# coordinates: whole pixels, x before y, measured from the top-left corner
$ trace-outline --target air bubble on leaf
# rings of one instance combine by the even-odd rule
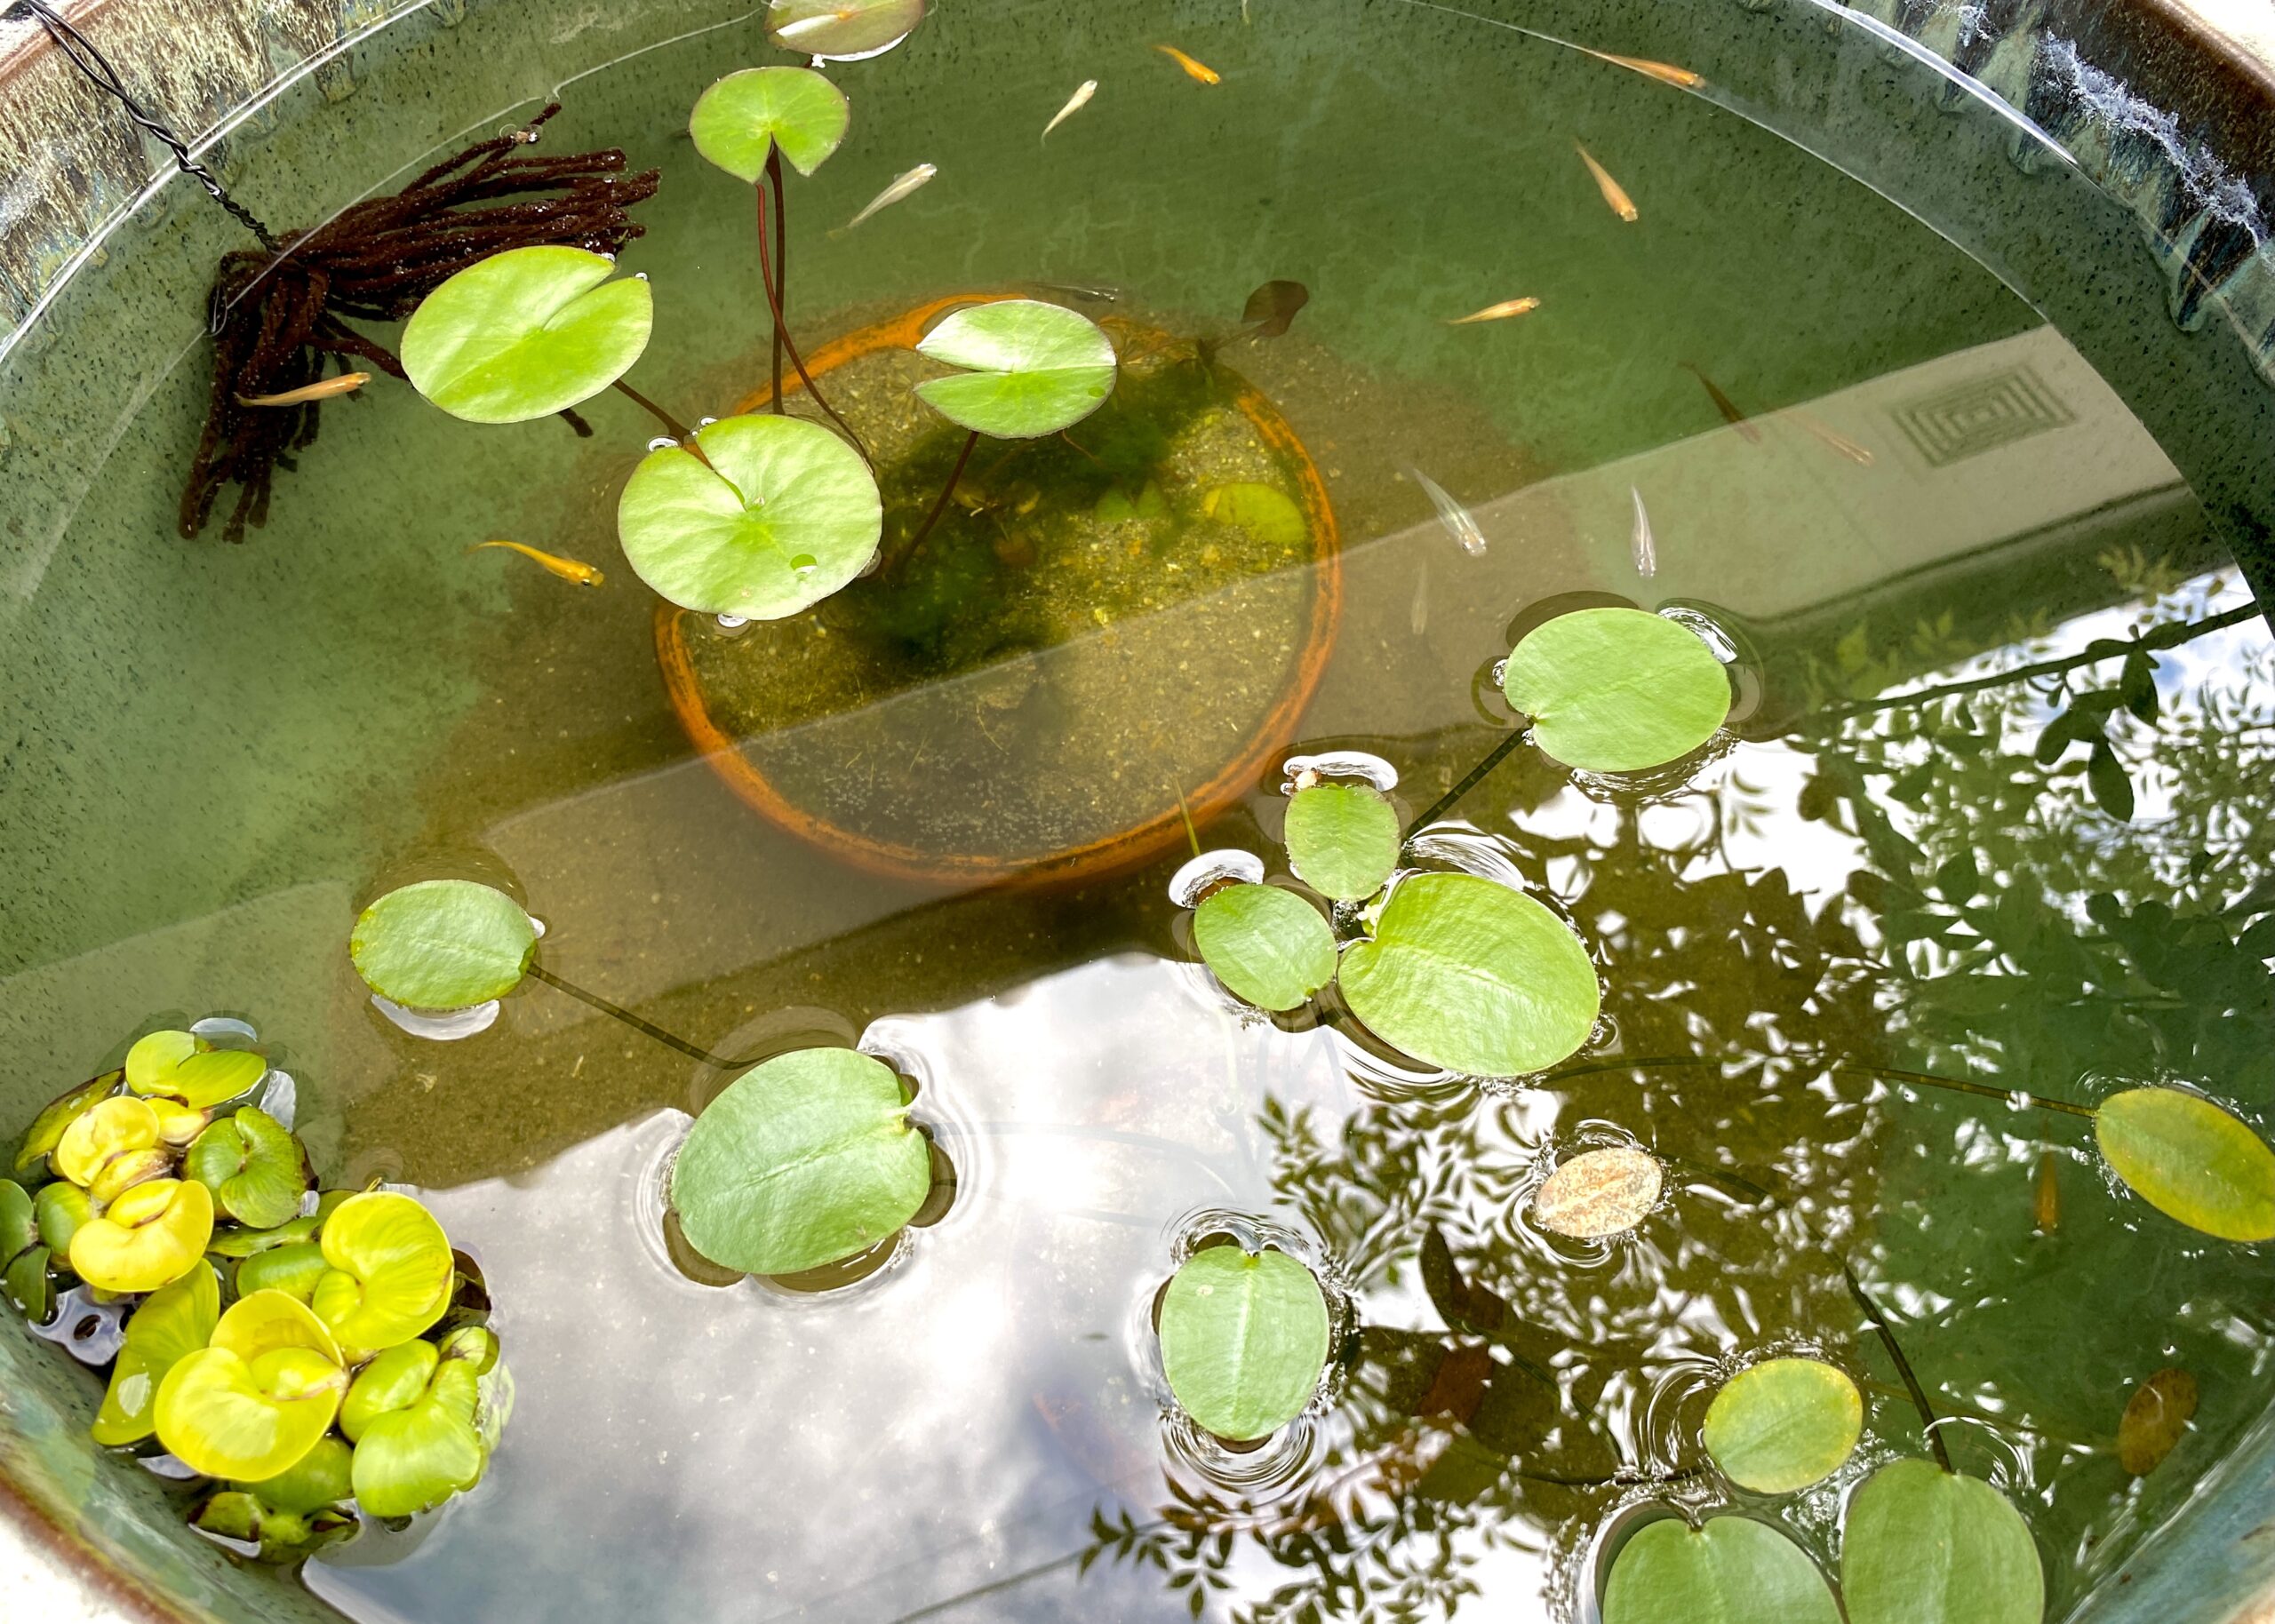
[[[680,442],[673,436],[660,435],[652,438],[647,442],[646,449],[652,453],[672,450],[680,446]]]
[[[802,577],[810,573],[818,567],[818,561],[812,554],[802,553],[790,560],[790,567],[794,572]]]
[[[215,1015],[203,1018],[192,1023],[188,1030],[193,1035],[218,1047],[250,1046],[258,1042],[258,1031],[250,1023],[235,1017]]]
[[[1169,893],[1173,904],[1182,909],[1196,906],[1212,888],[1227,882],[1260,883],[1266,872],[1262,859],[1254,853],[1236,848],[1225,848],[1201,853],[1182,865],[1169,881]]]
[[[1289,796],[1315,782],[1352,781],[1362,783],[1385,794],[1395,789],[1400,780],[1396,768],[1382,758],[1360,751],[1337,751],[1290,756],[1283,764],[1281,792]]]
[[[370,1001],[393,1024],[412,1036],[439,1042],[453,1042],[474,1037],[489,1029],[497,1020],[502,1007],[497,999],[461,1010],[440,1014],[411,1010],[373,993]]]

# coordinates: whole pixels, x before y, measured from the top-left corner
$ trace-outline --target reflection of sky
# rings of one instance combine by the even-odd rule
[[[1204,1204],[1269,1212],[1268,1159],[1248,1116],[1258,1088],[1339,1115],[1348,1107],[1330,1039],[1287,1034],[1218,1013],[1184,967],[1124,958],[1091,964],[965,1009],[879,1023],[870,1043],[915,1060],[929,1076],[918,1109],[960,1165],[963,1197],[900,1268],[838,1301],[789,1300],[749,1286],[719,1293],[681,1281],[644,1243],[636,1206],[682,1119],[667,1112],[585,1142],[531,1175],[439,1192],[434,1198],[451,1232],[475,1241],[494,1294],[520,1404],[489,1483],[392,1565],[317,1564],[310,1582],[358,1618],[422,1620],[893,1620],[1080,1551],[1094,1507],[1115,1508],[1118,1482],[1142,1523],[1161,1498],[1154,1402],[1130,1360],[1130,1331],[1165,1263],[1175,1220]],[[1076,1591],[1071,1565],[930,1617],[1153,1620],[1170,1605],[1157,1572],[1099,1564]]]

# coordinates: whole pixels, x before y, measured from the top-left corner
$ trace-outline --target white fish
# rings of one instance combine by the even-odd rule
[[[1079,86],[1058,113],[1050,121],[1042,133],[1043,139],[1067,119],[1088,104],[1097,91],[1098,84],[1097,80],[1087,80]]]
[[[1656,575],[1657,566],[1655,538],[1651,522],[1639,489],[1631,485],[1633,518],[1632,542],[1633,567],[1639,577],[1648,579]]]
[[[1430,499],[1444,529],[1472,556],[1484,556],[1488,543],[1474,518],[1464,506],[1433,481],[1410,465],[1405,471]]]
[[[907,197],[930,181],[938,172],[936,165],[923,162],[898,177],[849,222],[830,234],[834,235],[853,229],[880,211]]]

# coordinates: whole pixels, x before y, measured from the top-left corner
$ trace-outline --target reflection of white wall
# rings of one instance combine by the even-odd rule
[[[717,1292],[681,1281],[640,1237],[642,1195],[682,1119],[667,1112],[587,1142],[531,1174],[433,1194],[452,1231],[478,1235],[520,1403],[491,1482],[398,1564],[379,1567],[317,1564],[310,1582],[364,1617],[514,1621],[809,1619],[874,1624],[1082,1548],[1091,1510],[1126,1489],[1141,1521],[1161,1498],[1155,1409],[1131,1359],[1132,1332],[1165,1266],[1174,1220],[1202,1205],[1270,1211],[1269,1158],[1248,1112],[1255,1087],[1322,1110],[1329,1127],[1351,1108],[1330,1039],[1241,1022],[1218,1009],[1184,967],[1128,958],[1094,963],[954,1012],[880,1023],[869,1042],[920,1059],[928,1079],[920,1103],[967,1181],[958,1206],[900,1269],[843,1301],[787,1301],[751,1286]],[[1165,1616],[1161,1574],[1099,1567],[1071,1599],[1085,1619],[1151,1620]],[[1074,1616],[1020,1609],[957,1616]]]

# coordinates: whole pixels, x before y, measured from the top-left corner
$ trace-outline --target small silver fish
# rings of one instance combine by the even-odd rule
[[[1086,106],[1094,95],[1098,85],[1095,79],[1085,81],[1077,88],[1066,104],[1046,126],[1042,133],[1043,139],[1068,118]]]
[[[1637,575],[1645,580],[1655,577],[1657,569],[1655,537],[1649,517],[1639,489],[1631,485],[1633,518],[1632,539],[1632,563]]]
[[[1405,471],[1431,500],[1441,525],[1470,556],[1483,556],[1487,551],[1487,542],[1472,513],[1445,490],[1417,469],[1409,466]]]
[[[855,228],[882,209],[905,199],[933,179],[938,171],[931,163],[922,163],[898,177],[849,222],[831,234],[836,235]]]

